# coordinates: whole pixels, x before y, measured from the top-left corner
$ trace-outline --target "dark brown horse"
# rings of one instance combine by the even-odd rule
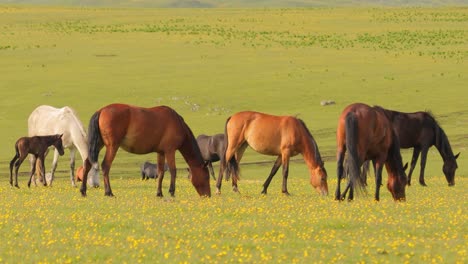
[[[382,183],[382,171],[384,164],[388,174],[388,180],[387,187],[395,200],[405,200],[405,188],[407,179],[402,162],[400,151],[398,138],[392,128],[391,122],[380,107],[371,107],[365,104],[359,103],[349,105],[344,109],[339,119],[337,131],[337,173],[338,179],[335,199],[340,201],[344,197],[341,193],[340,186],[341,179],[344,178],[344,172],[343,161],[345,156],[345,152],[348,151],[349,179],[349,185],[351,189],[349,199],[353,199],[353,187],[364,188],[365,184],[365,180],[360,173],[360,168],[364,161],[369,160],[375,161],[376,167],[376,181],[375,200],[380,200],[380,187]]]
[[[392,123],[394,129],[399,139],[400,144],[400,148],[413,148],[413,152],[410,169],[408,175],[408,185],[411,185],[411,176],[416,165],[419,154],[421,154],[419,183],[425,187],[424,173],[428,151],[431,146],[435,146],[439,152],[444,162],[442,170],[445,176],[449,186],[455,185],[455,172],[458,167],[456,160],[460,153],[454,155],[447,136],[436,120],[430,112],[423,112],[405,113],[381,108],[385,113]]]
[[[225,144],[224,140],[225,138],[224,134],[217,134],[210,136],[202,134],[197,137],[197,142],[201,152],[203,158],[207,163],[210,173],[215,181],[216,179],[213,168],[212,163],[219,161],[224,158]],[[219,173],[221,175],[224,171],[221,165]],[[219,163],[224,164],[224,160]]]
[[[138,154],[157,153],[158,173],[158,185],[157,196],[162,196],[162,182],[164,174],[164,164],[166,159],[171,176],[171,181],[169,191],[173,197],[175,193],[175,184],[176,174],[175,155],[176,149],[180,152],[189,166],[192,173],[191,181],[200,196],[211,196],[209,174],[204,162],[192,131],[180,115],[170,108],[165,106],[146,108],[122,104],[111,104],[100,109],[91,117],[88,136],[89,146],[89,158],[84,167],[84,177],[81,189],[82,196],[86,196],[86,183],[89,170],[91,166],[97,166],[97,159],[100,151],[105,145],[106,151],[101,167],[103,172],[105,191],[105,196],[113,196],[109,179],[109,171],[119,147],[131,153]]]
[[[310,183],[320,194],[324,195],[328,194],[327,175],[318,147],[313,137],[302,120],[291,116],[276,116],[250,111],[236,113],[227,120],[225,127],[225,135],[227,143],[225,157],[225,162],[229,164],[232,175],[232,182],[234,191],[237,191],[237,181],[239,178],[239,170],[238,165],[247,146],[262,154],[278,156],[270,173],[264,184],[262,193],[266,195],[269,184],[281,165],[283,166],[283,177],[282,192],[288,195],[287,185],[287,181],[289,169],[289,158],[298,154],[302,154],[310,172]],[[217,181],[217,192],[220,193],[222,174]]]
[[[42,181],[45,187],[47,184],[45,177],[45,169],[44,162],[45,154],[47,150],[50,146],[54,146],[57,151],[58,151],[59,155],[63,155],[64,151],[62,143],[62,135],[56,135],[44,136],[22,137],[16,141],[15,148],[15,155],[10,163],[10,185],[13,186],[13,175],[12,171],[15,166],[15,182],[14,186],[19,188],[18,183],[18,171],[20,166],[29,153],[33,155],[32,162],[30,178],[28,182],[28,187],[30,187],[31,181],[36,169],[36,161],[39,161],[41,165],[41,171]]]

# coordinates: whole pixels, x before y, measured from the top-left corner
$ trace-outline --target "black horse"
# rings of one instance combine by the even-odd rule
[[[224,140],[225,138],[224,134],[216,134],[212,136],[201,134],[196,139],[203,158],[206,163],[211,174],[214,180],[216,179],[213,168],[212,163],[219,161],[224,158],[225,144]],[[220,176],[224,170],[221,165],[219,174]],[[222,160],[220,164],[224,164]]]
[[[44,136],[22,137],[16,141],[15,146],[15,155],[10,163],[10,185],[13,186],[13,175],[12,171],[15,166],[15,187],[19,188],[18,183],[18,171],[20,166],[29,153],[33,155],[32,164],[36,164],[36,161],[39,160],[41,165],[41,169],[42,181],[45,187],[47,184],[45,178],[45,170],[44,161],[45,153],[50,146],[54,146],[58,151],[60,155],[64,155],[64,151],[62,143],[62,135],[57,134],[57,135]],[[37,166],[32,166],[31,171],[30,178],[28,182],[28,187],[30,187],[31,182]]]
[[[399,138],[400,148],[413,148],[413,153],[410,168],[408,175],[408,185],[411,185],[411,176],[416,165],[419,155],[421,154],[419,183],[423,186],[427,186],[424,179],[424,172],[426,164],[428,150],[431,146],[435,146],[439,152],[444,162],[442,169],[449,186],[455,185],[455,172],[458,166],[456,161],[460,153],[454,155],[447,136],[434,117],[430,112],[424,111],[409,113],[405,113],[381,108],[392,122],[393,128]],[[370,165],[368,161],[363,164],[364,169],[363,174],[367,172]]]

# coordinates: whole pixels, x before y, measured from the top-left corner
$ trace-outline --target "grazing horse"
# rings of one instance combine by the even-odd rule
[[[224,158],[225,144],[224,140],[225,138],[224,134],[216,134],[212,136],[202,135],[197,136],[197,142],[201,152],[203,158],[207,163],[210,173],[215,181],[216,179],[213,168],[212,163],[219,161]],[[222,166],[220,166],[219,174],[222,174],[224,170]],[[224,161],[221,161],[220,164],[224,164]]]
[[[287,181],[289,169],[289,158],[301,153],[310,171],[310,183],[321,195],[328,195],[327,175],[317,144],[303,121],[297,118],[290,116],[275,116],[257,112],[247,111],[237,113],[228,118],[225,127],[225,138],[226,142],[225,163],[229,163],[229,169],[232,174],[232,180],[233,190],[237,192],[237,181],[239,178],[239,170],[238,165],[247,146],[264,155],[273,155],[277,157],[273,167],[267,179],[264,184],[262,193],[266,195],[269,184],[281,165],[283,166],[283,175],[282,192],[288,195],[287,185]],[[222,173],[217,181],[217,193],[220,193]]]
[[[42,176],[42,181],[45,187],[47,184],[45,178],[45,168],[44,163],[45,153],[50,146],[54,146],[57,151],[58,151],[59,155],[63,155],[64,151],[62,143],[62,135],[56,134],[58,135],[40,136],[26,137],[22,137],[16,141],[15,146],[15,155],[10,163],[10,185],[13,186],[13,173],[12,175],[13,165],[15,168],[15,187],[19,188],[18,181],[18,171],[20,166],[28,154],[32,154],[33,158],[33,163],[31,164],[36,164],[36,160],[41,164]],[[36,166],[31,166],[31,173],[30,178],[28,182],[28,187],[30,187],[31,181],[36,169]]]
[[[391,122],[380,107],[371,107],[365,104],[360,103],[356,103],[348,106],[344,109],[338,121],[337,134],[337,171],[338,181],[335,196],[335,200],[342,200],[344,196],[341,194],[340,185],[341,179],[344,178],[344,170],[343,161],[345,156],[345,152],[348,151],[348,162],[350,194],[348,199],[353,200],[353,187],[364,188],[365,184],[365,180],[360,173],[360,168],[365,160],[373,160],[376,165],[376,181],[375,200],[379,202],[380,196],[380,187],[382,183],[382,171],[384,164],[388,174],[388,180],[387,187],[395,200],[406,200],[405,189],[407,179],[402,162],[397,134],[393,131]]]
[[[211,196],[211,191],[209,181],[209,174],[204,162],[192,131],[181,116],[174,110],[166,106],[146,108],[122,104],[111,104],[100,109],[91,117],[88,128],[89,144],[89,159],[85,162],[83,183],[81,189],[82,196],[86,196],[86,180],[91,166],[97,166],[98,153],[105,145],[106,151],[101,165],[103,176],[106,196],[113,196],[109,179],[109,172],[119,146],[130,153],[139,154],[157,153],[158,175],[158,183],[157,196],[162,197],[162,182],[164,174],[164,162],[167,162],[171,176],[171,181],[169,191],[173,197],[175,193],[176,165],[175,153],[178,149],[189,166],[192,174],[191,181],[200,196]]]
[[[147,161],[141,165],[140,170],[142,178],[142,180],[147,180],[150,178],[157,178],[158,166],[159,165],[151,163]],[[167,171],[168,169],[168,165],[166,164],[164,164],[164,171]]]
[[[458,167],[456,160],[460,153],[454,155],[447,136],[436,120],[430,112],[423,112],[405,113],[386,109],[382,109],[390,120],[399,139],[400,144],[400,148],[413,148],[413,152],[410,169],[408,175],[408,185],[411,185],[411,176],[416,164],[419,154],[421,154],[419,183],[423,186],[427,186],[424,180],[424,173],[428,151],[430,147],[434,145],[439,152],[444,162],[442,170],[445,176],[449,186],[455,185],[455,172]]]
[[[75,154],[77,149],[83,161],[84,162],[88,157],[88,151],[87,136],[82,124],[74,110],[67,106],[61,108],[57,108],[47,105],[43,105],[36,108],[30,115],[28,119],[28,136],[39,136],[55,134],[63,134],[62,140],[64,148],[70,149],[70,178],[72,186],[76,187],[74,174],[75,160]],[[51,185],[54,178],[54,174],[57,167],[59,153],[55,149],[51,172],[51,176],[49,185]],[[99,176],[98,171],[94,171],[88,183],[90,185],[94,187],[99,187]]]

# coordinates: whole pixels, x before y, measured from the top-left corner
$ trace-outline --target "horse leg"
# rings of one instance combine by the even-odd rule
[[[103,177],[105,189],[105,196],[110,196],[110,197],[114,196],[111,189],[109,177],[109,172],[117,151],[118,150],[118,146],[107,146],[106,149],[105,155],[103,160],[101,166],[103,173]],[[82,186],[87,184],[88,183],[84,181],[84,177],[83,180]]]
[[[383,163],[379,161],[377,161],[376,164],[375,178],[376,183],[375,190],[375,201],[379,201],[380,199],[380,188],[382,184],[382,177]]]
[[[287,189],[287,181],[289,170],[289,157],[291,157],[287,154],[282,154],[283,170],[283,178],[282,189],[282,193],[289,195],[289,193]]]
[[[345,150],[343,149],[344,150],[339,150],[337,154],[337,187],[335,193],[335,200],[341,201],[342,200],[340,187],[341,179],[343,178],[344,174],[344,170],[343,163],[345,155]]]
[[[55,172],[57,167],[59,154],[57,149],[55,149],[54,152],[53,163],[52,161],[51,176],[49,182],[49,186],[52,186],[52,183],[54,179]],[[44,174],[41,178],[45,181],[44,182],[45,187],[47,184],[47,180],[45,176],[44,159],[42,159],[42,165],[41,172],[44,172]],[[44,156],[45,158],[45,155]]]
[[[426,164],[428,149],[429,148],[424,147],[421,152],[421,164],[419,181],[420,185],[425,186],[427,186],[424,179],[424,172]]]
[[[267,189],[273,177],[277,172],[282,163],[282,159],[281,155],[279,156],[278,156],[275,162],[267,179],[263,185],[263,189],[262,194],[267,194]]]
[[[248,146],[247,142],[244,142],[237,150],[235,154],[235,161],[236,165],[238,168],[235,172],[236,176],[231,178],[232,182],[232,188],[234,192],[239,192],[237,182],[238,181],[240,176],[238,175],[240,174],[239,169],[240,161],[242,158],[245,151]]]
[[[39,155],[38,159],[40,160],[41,166],[41,173],[43,181],[43,185],[46,186],[47,186],[47,183],[45,173],[45,166],[44,162],[45,159],[44,155]],[[52,181],[53,177],[52,176],[50,184],[52,183]]]
[[[221,184],[222,186],[222,181],[224,174],[225,171],[227,171],[226,168],[228,167],[226,163],[225,165],[225,161],[224,158],[221,158],[220,163],[219,174],[218,178],[216,182],[216,194],[220,194]],[[226,178],[228,176],[227,174]]]
[[[157,157],[157,162],[158,166],[157,177],[158,182],[157,191],[157,197],[163,197],[162,190],[162,183],[164,176],[164,171],[163,167],[165,162],[165,155],[163,154],[158,154]]]
[[[75,174],[74,176],[75,170],[75,156],[76,150],[75,148],[71,148],[70,151],[70,178],[72,186],[72,187],[76,187],[75,178]],[[55,155],[54,156],[55,158]]]
[[[34,175],[36,171],[38,156],[34,155],[32,155],[32,157],[31,161],[33,162],[34,166],[31,167],[30,177],[28,183],[28,188],[30,188],[31,182]],[[19,164],[18,167],[19,169]],[[37,184],[36,185],[37,187]]]
[[[215,173],[214,175],[214,170],[212,164],[212,163],[210,160],[207,165],[210,173],[212,176],[213,180],[216,180]]]
[[[169,192],[173,198],[175,195],[175,187],[176,175],[175,156],[175,152],[169,152],[171,153],[167,153],[166,156],[167,163],[169,167],[169,171],[171,175],[171,179],[170,183]]]
[[[421,151],[420,149],[415,147],[413,150],[412,158],[411,163],[410,169],[408,175],[408,186],[412,185],[411,184],[411,178],[412,174],[417,162],[417,160]]]
[[[10,185],[13,186],[13,169],[14,165],[18,159],[19,158],[19,154],[17,151],[15,155],[13,158],[10,162]]]

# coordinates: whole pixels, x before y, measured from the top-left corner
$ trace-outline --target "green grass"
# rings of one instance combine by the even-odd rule
[[[0,6],[0,144],[0,196],[3,202],[0,208],[0,236],[4,238],[0,248],[2,262],[163,262],[301,262],[466,262],[467,230],[466,197],[468,108],[467,104],[468,8],[334,8],[300,9],[116,9]],[[68,157],[60,158],[56,186],[26,188],[28,164],[22,164],[19,190],[9,188],[8,164],[14,153],[13,145],[16,139],[27,134],[27,116],[38,105],[70,106],[76,109],[85,126],[94,111],[110,103],[119,102],[148,106],[163,104],[171,106],[181,114],[196,134],[212,134],[222,132],[226,118],[237,111],[254,110],[283,115],[297,115],[305,121],[315,138],[326,161],[330,192],[335,189],[335,132],[338,115],[345,106],[358,101],[407,112],[429,109],[434,113],[447,134],[455,153],[461,152],[455,187],[448,188],[441,170],[442,161],[434,147],[429,153],[426,175],[427,189],[416,185],[407,188],[407,203],[394,203],[384,186],[379,204],[372,201],[373,185],[369,186],[369,195],[359,197],[353,203],[336,203],[331,196],[322,199],[309,187],[306,167],[301,161],[292,163],[288,185],[291,197],[280,195],[281,176],[277,175],[266,196],[259,195],[271,165],[241,165],[240,195],[231,192],[228,183],[224,183],[222,195],[200,200],[180,169],[177,183],[176,198],[156,199],[156,183],[139,181],[138,166],[145,160],[155,160],[155,154],[139,156],[119,151],[111,171],[111,181],[116,200],[103,197],[103,188],[89,190],[88,199],[81,198],[78,190],[68,186]],[[274,161],[273,157],[261,156],[248,149],[243,162]],[[321,100],[335,100],[335,105],[320,107]],[[186,166],[179,155],[177,165],[181,169]],[[167,197],[168,179],[166,175],[163,192]],[[404,149],[404,160],[409,161],[411,153]]]

